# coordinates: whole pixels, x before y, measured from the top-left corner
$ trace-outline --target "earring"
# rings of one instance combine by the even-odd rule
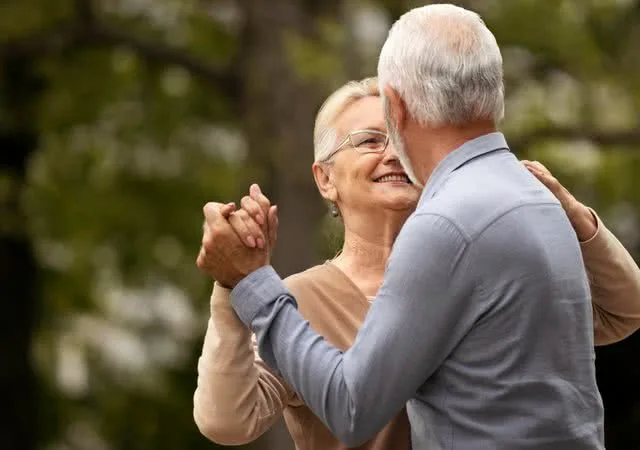
[[[332,217],[339,217],[340,215],[340,213],[336,205],[334,204],[332,204],[330,208],[330,213]]]

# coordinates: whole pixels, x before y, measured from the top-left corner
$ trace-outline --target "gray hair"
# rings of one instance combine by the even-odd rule
[[[449,4],[434,4],[413,9],[403,15],[393,26],[381,51],[378,66],[378,78],[381,89],[386,85],[393,87],[403,99],[412,118],[423,126],[461,125],[477,119],[489,119],[497,123],[504,117],[504,91],[502,57],[496,39],[477,13]]]
[[[372,96],[379,96],[378,84],[376,77],[372,77],[361,80],[348,82],[329,96],[322,105],[316,117],[314,132],[314,162],[326,162],[337,144],[337,133],[334,127],[335,122],[342,112],[349,106],[356,101],[362,98]]]

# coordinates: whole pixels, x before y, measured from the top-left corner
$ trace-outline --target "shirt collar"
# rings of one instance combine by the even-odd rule
[[[499,132],[493,132],[481,136],[472,140],[468,141],[447,155],[436,167],[427,181],[425,187],[421,196],[420,203],[433,197],[440,187],[451,173],[470,160],[482,155],[498,150],[509,149],[505,138],[503,134]]]

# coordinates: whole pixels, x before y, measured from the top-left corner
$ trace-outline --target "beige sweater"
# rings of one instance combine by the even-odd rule
[[[211,301],[211,314],[198,367],[198,382],[194,397],[194,419],[201,432],[211,440],[221,444],[234,445],[247,443],[259,437],[283,415],[298,450],[331,450],[346,449],[302,402],[284,380],[274,375],[258,355],[251,333],[237,317],[229,303],[229,292],[215,284]],[[594,237],[581,245],[593,295],[595,335],[596,343],[602,345],[623,339],[640,327],[640,270],[631,257],[615,237],[599,222],[598,231]],[[301,314],[310,322],[311,326],[335,346],[345,351],[352,343],[370,305],[365,296],[345,274],[333,264],[327,263],[287,278],[286,283],[297,301]],[[410,449],[409,423],[404,410],[369,442],[358,448],[372,450],[397,450]]]

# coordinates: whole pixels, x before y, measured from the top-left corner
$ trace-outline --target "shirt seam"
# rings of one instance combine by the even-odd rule
[[[444,220],[449,223],[464,240],[466,245],[471,243],[471,237],[451,218],[445,215],[440,213],[432,212],[424,211],[426,212],[416,212],[414,217],[420,217],[431,216],[443,219]]]
[[[487,224],[472,237],[472,242],[478,240],[490,227],[503,218],[512,212],[518,209],[528,206],[537,206],[552,205],[561,208],[561,205],[556,202],[547,201],[543,202],[521,202],[508,209],[502,213],[497,215],[496,217]]]
[[[441,213],[424,211],[426,212],[416,212],[415,217],[424,216],[435,216],[445,220],[456,229],[456,230],[464,239],[466,244],[472,244],[476,241],[493,225],[498,221],[510,213],[520,208],[528,206],[536,206],[551,205],[561,207],[557,202],[525,202],[521,202],[509,208],[492,219],[480,230],[471,235],[464,230],[462,228],[454,219]]]

